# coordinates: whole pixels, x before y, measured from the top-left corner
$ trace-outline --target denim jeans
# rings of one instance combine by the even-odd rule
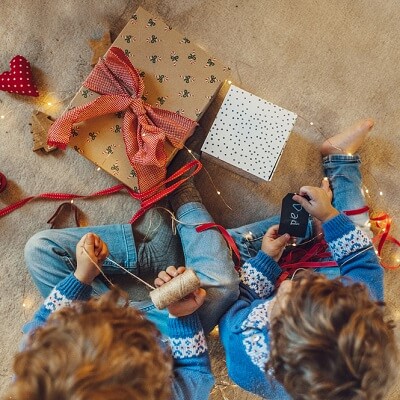
[[[332,205],[340,211],[347,211],[360,209],[364,207],[366,203],[362,186],[360,167],[361,161],[359,155],[349,155],[335,154],[324,157],[322,164],[325,176],[328,177],[333,193]],[[237,228],[228,230],[235,241],[241,254],[241,262],[243,263],[251,257],[255,256],[261,248],[262,239],[267,230],[273,225],[279,224],[280,214],[261,221],[253,223]],[[349,217],[354,223],[369,234],[369,212],[363,212]],[[340,271],[338,267],[328,267],[326,268],[317,268],[316,271],[324,274],[329,278],[333,278],[340,275]],[[311,219],[307,229],[306,237],[302,239],[299,243],[309,240],[315,235]]]
[[[182,265],[179,254],[183,250],[185,265],[196,271],[207,294],[205,302],[198,312],[206,333],[210,332],[223,314],[238,297],[239,293],[238,285],[239,279],[227,246],[221,234],[217,230],[212,229],[198,233],[195,229],[198,224],[212,222],[212,218],[201,203],[187,203],[178,209],[176,217],[180,222],[177,227],[182,245],[182,249],[172,232],[169,217],[160,220],[156,230],[148,241],[135,243],[131,224],[119,224],[76,228],[50,229],[39,232],[30,238],[25,247],[25,257],[28,268],[34,282],[43,297],[47,297],[52,289],[64,278],[75,270],[76,266],[75,248],[77,243],[84,234],[91,232],[98,234],[107,244],[111,259],[136,275],[141,276],[150,276],[154,279],[159,271],[163,270],[169,265]],[[149,299],[141,301],[132,301],[131,305],[145,312],[148,318],[154,322],[164,334],[168,317],[168,310],[157,310]],[[125,273],[108,259],[103,262],[103,270],[107,276]],[[94,295],[100,295],[109,289],[100,276],[92,284]],[[127,279],[134,279],[128,276]]]

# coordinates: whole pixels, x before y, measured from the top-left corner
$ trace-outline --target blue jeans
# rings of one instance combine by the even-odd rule
[[[324,157],[322,163],[325,176],[329,178],[330,183],[333,194],[332,205],[340,211],[347,211],[360,209],[364,207],[366,203],[362,186],[360,167],[361,161],[359,155],[347,155],[335,154]],[[262,239],[267,230],[273,225],[279,224],[280,214],[261,221],[243,226],[239,228],[228,230],[235,241],[241,254],[241,262],[243,263],[251,257],[255,256],[261,248]],[[356,224],[369,234],[369,212],[365,212],[348,217]],[[326,268],[317,268],[316,271],[323,273],[329,278],[333,278],[340,275],[339,267],[328,267]],[[312,221],[310,219],[306,237],[301,241],[306,241],[310,239],[314,236]]]
[[[135,243],[131,225],[125,224],[59,229],[51,229],[39,232],[30,238],[25,247],[25,257],[28,268],[34,282],[43,297],[47,297],[58,282],[73,272],[76,267],[75,247],[80,238],[89,231],[99,235],[108,246],[111,259],[138,276],[151,276],[153,280],[159,271],[163,270],[169,265],[182,265],[179,253],[183,252],[185,265],[195,270],[207,292],[205,303],[198,312],[206,333],[210,332],[230,306],[238,298],[239,292],[238,285],[239,279],[225,241],[217,230],[212,229],[199,233],[195,230],[196,225],[213,220],[201,203],[187,203],[178,209],[176,217],[180,222],[177,227],[182,248],[172,233],[169,217],[162,219],[149,241]],[[141,301],[130,302],[133,306],[145,312],[150,320],[154,322],[162,332],[166,334],[167,310],[157,310],[149,299]],[[127,279],[134,279],[106,259],[102,269],[108,276],[126,274]],[[109,289],[100,276],[92,284],[94,295],[100,295]],[[159,213],[158,209],[149,211]]]

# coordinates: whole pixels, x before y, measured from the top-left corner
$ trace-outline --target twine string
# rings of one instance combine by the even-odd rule
[[[156,289],[156,288],[145,281],[138,276],[134,274],[110,258],[108,257],[106,257],[106,259],[133,277],[146,286],[152,290]]]
[[[105,259],[109,261],[119,268],[123,270],[130,275],[146,286],[152,290],[157,289],[139,277],[128,270],[124,268],[124,267],[117,263],[109,257],[105,257],[107,258]],[[82,246],[83,249],[88,257],[97,268],[100,272],[102,275],[111,286],[115,286],[111,281],[105,274],[101,267],[97,264],[89,254],[86,249]]]
[[[200,287],[201,283],[194,271],[190,269],[186,269],[184,273],[175,277],[161,286],[156,288],[146,282],[139,277],[123,267],[107,256],[106,259],[133,277],[146,286],[151,289],[150,296],[153,303],[158,309],[163,309],[169,305],[179,300],[180,300]],[[93,259],[83,245],[82,248],[88,257],[111,286],[115,286],[105,274],[101,268]]]

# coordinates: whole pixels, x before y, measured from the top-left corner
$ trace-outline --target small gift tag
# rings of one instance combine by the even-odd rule
[[[297,202],[292,199],[294,193],[288,193],[282,200],[281,216],[279,228],[278,233],[280,235],[287,233],[294,237],[305,237],[308,223],[309,213]]]

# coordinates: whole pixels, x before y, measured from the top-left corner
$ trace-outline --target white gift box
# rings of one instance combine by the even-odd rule
[[[220,109],[202,147],[203,155],[209,155],[231,166],[269,182],[272,177],[297,117],[296,114],[232,85],[229,89]]]

